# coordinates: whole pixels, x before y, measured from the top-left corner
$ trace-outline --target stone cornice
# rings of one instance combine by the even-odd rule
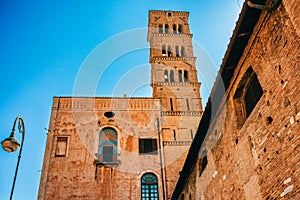
[[[197,57],[174,57],[158,56],[153,56],[151,59],[151,63],[153,60],[160,61],[188,61],[186,60],[191,61],[196,61]]]
[[[174,15],[181,15],[188,16],[189,14],[189,12],[185,11],[180,11],[166,10],[149,10],[149,15],[150,13],[153,14],[164,14],[168,12],[172,12]]]
[[[152,81],[151,86],[189,86],[187,87],[194,86],[199,86],[202,84],[199,82],[153,82]]]
[[[55,97],[52,108],[61,110],[80,111],[89,111],[112,110],[110,109],[119,110],[143,110],[160,111],[160,103],[159,99],[147,98],[90,98],[80,97],[82,98],[74,97]]]
[[[201,116],[203,113],[203,111],[161,111],[161,115],[164,116]]]
[[[156,36],[157,37],[187,37],[192,38],[193,36],[193,34],[179,33],[175,34],[177,33],[151,33],[153,38],[154,37]]]

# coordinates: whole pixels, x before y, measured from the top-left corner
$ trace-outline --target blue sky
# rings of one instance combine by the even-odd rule
[[[14,199],[36,199],[37,195],[46,140],[46,128],[48,127],[53,96],[73,96],[74,84],[78,73],[92,51],[100,44],[117,34],[134,29],[147,27],[148,10],[160,9],[186,11],[190,11],[190,29],[194,35],[193,39],[200,44],[202,48],[212,60],[218,68],[223,57],[241,8],[242,0],[212,0],[208,1],[190,0],[186,1],[180,0],[167,1],[157,0],[134,0],[104,1],[100,0],[80,1],[68,0],[60,1],[0,0],[0,57],[1,65],[0,82],[1,86],[0,111],[0,141],[9,136],[15,118],[19,115],[24,118],[26,129],[24,147],[14,194]],[[126,72],[143,73],[135,69],[139,66],[147,65],[150,56],[147,49],[131,52],[113,61],[110,68],[103,73],[94,95],[103,96],[122,95],[117,83]],[[0,149],[0,200],[9,199],[17,158],[19,152],[8,153]],[[146,85],[142,85],[133,95],[151,96],[151,91]],[[201,90],[204,102],[209,94],[203,83],[204,92]],[[20,141],[20,134],[16,133],[16,138]],[[103,59],[100,53],[99,60]],[[121,86],[127,88],[126,84]]]

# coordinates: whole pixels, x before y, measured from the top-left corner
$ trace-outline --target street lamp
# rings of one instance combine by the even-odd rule
[[[2,141],[1,144],[3,149],[8,152],[13,152],[17,150],[20,147],[16,169],[15,173],[12,187],[10,196],[10,200],[12,200],[15,184],[19,166],[21,156],[23,145],[25,133],[25,129],[24,122],[22,118],[18,116],[15,120],[14,123],[10,136]],[[17,123],[18,123],[18,127],[19,133],[23,134],[22,135],[22,137],[21,146],[15,138],[14,135],[15,128]]]

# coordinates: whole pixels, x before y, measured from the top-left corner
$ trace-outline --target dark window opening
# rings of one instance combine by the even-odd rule
[[[170,98],[170,110],[173,111],[173,100],[174,99]]]
[[[157,139],[139,139],[139,153],[142,154],[157,154]]]
[[[234,97],[234,105],[237,122],[237,128],[240,129],[243,125],[247,118],[248,118],[263,94],[263,90],[260,84],[256,74],[253,70],[251,66],[245,73],[240,82],[236,90]]]
[[[168,57],[171,57],[172,56],[171,47],[169,44],[168,49]]]
[[[170,82],[174,82],[174,70],[171,70],[170,73]]]
[[[175,49],[176,53],[176,57],[180,57],[179,52],[179,46],[176,46]]]
[[[144,200],[159,200],[158,189],[158,184],[157,177],[152,173],[147,173],[143,175],[141,179],[141,199]]]
[[[104,115],[105,117],[110,118],[114,117],[115,113],[111,112],[105,112]]]
[[[207,156],[204,157],[200,159],[199,168],[199,176],[201,176],[206,167],[208,163]]]
[[[184,82],[188,82],[188,71],[186,70],[184,70]]]
[[[178,33],[182,33],[182,25],[180,23],[178,26]]]
[[[178,72],[178,78],[179,82],[180,82],[184,81],[182,79],[182,71],[180,69]]]
[[[247,89],[245,96],[246,112],[246,116],[248,117],[251,113],[257,103],[261,97],[263,93],[263,91],[258,80],[256,74],[251,80]]]
[[[181,47],[181,57],[185,57],[185,51],[184,47]]]
[[[177,32],[177,25],[175,24],[173,24],[173,34],[176,34]]]
[[[165,24],[165,33],[167,33],[168,35],[169,31],[169,25],[167,24]]]
[[[176,141],[176,132],[177,131],[173,130],[174,141]]]
[[[192,129],[190,131],[192,141],[194,139],[194,135]]]
[[[164,73],[164,78],[165,82],[168,82],[169,80],[168,74],[168,70],[165,70]]]
[[[163,33],[163,25],[161,24],[159,24],[159,33]]]
[[[166,45],[162,45],[162,56],[166,56]]]

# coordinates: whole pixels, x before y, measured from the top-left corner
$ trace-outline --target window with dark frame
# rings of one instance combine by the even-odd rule
[[[157,154],[157,139],[139,139],[139,153],[142,154]]]
[[[56,147],[55,156],[58,157],[65,157],[67,155],[68,141],[68,137],[64,136],[58,136],[57,139]]]

